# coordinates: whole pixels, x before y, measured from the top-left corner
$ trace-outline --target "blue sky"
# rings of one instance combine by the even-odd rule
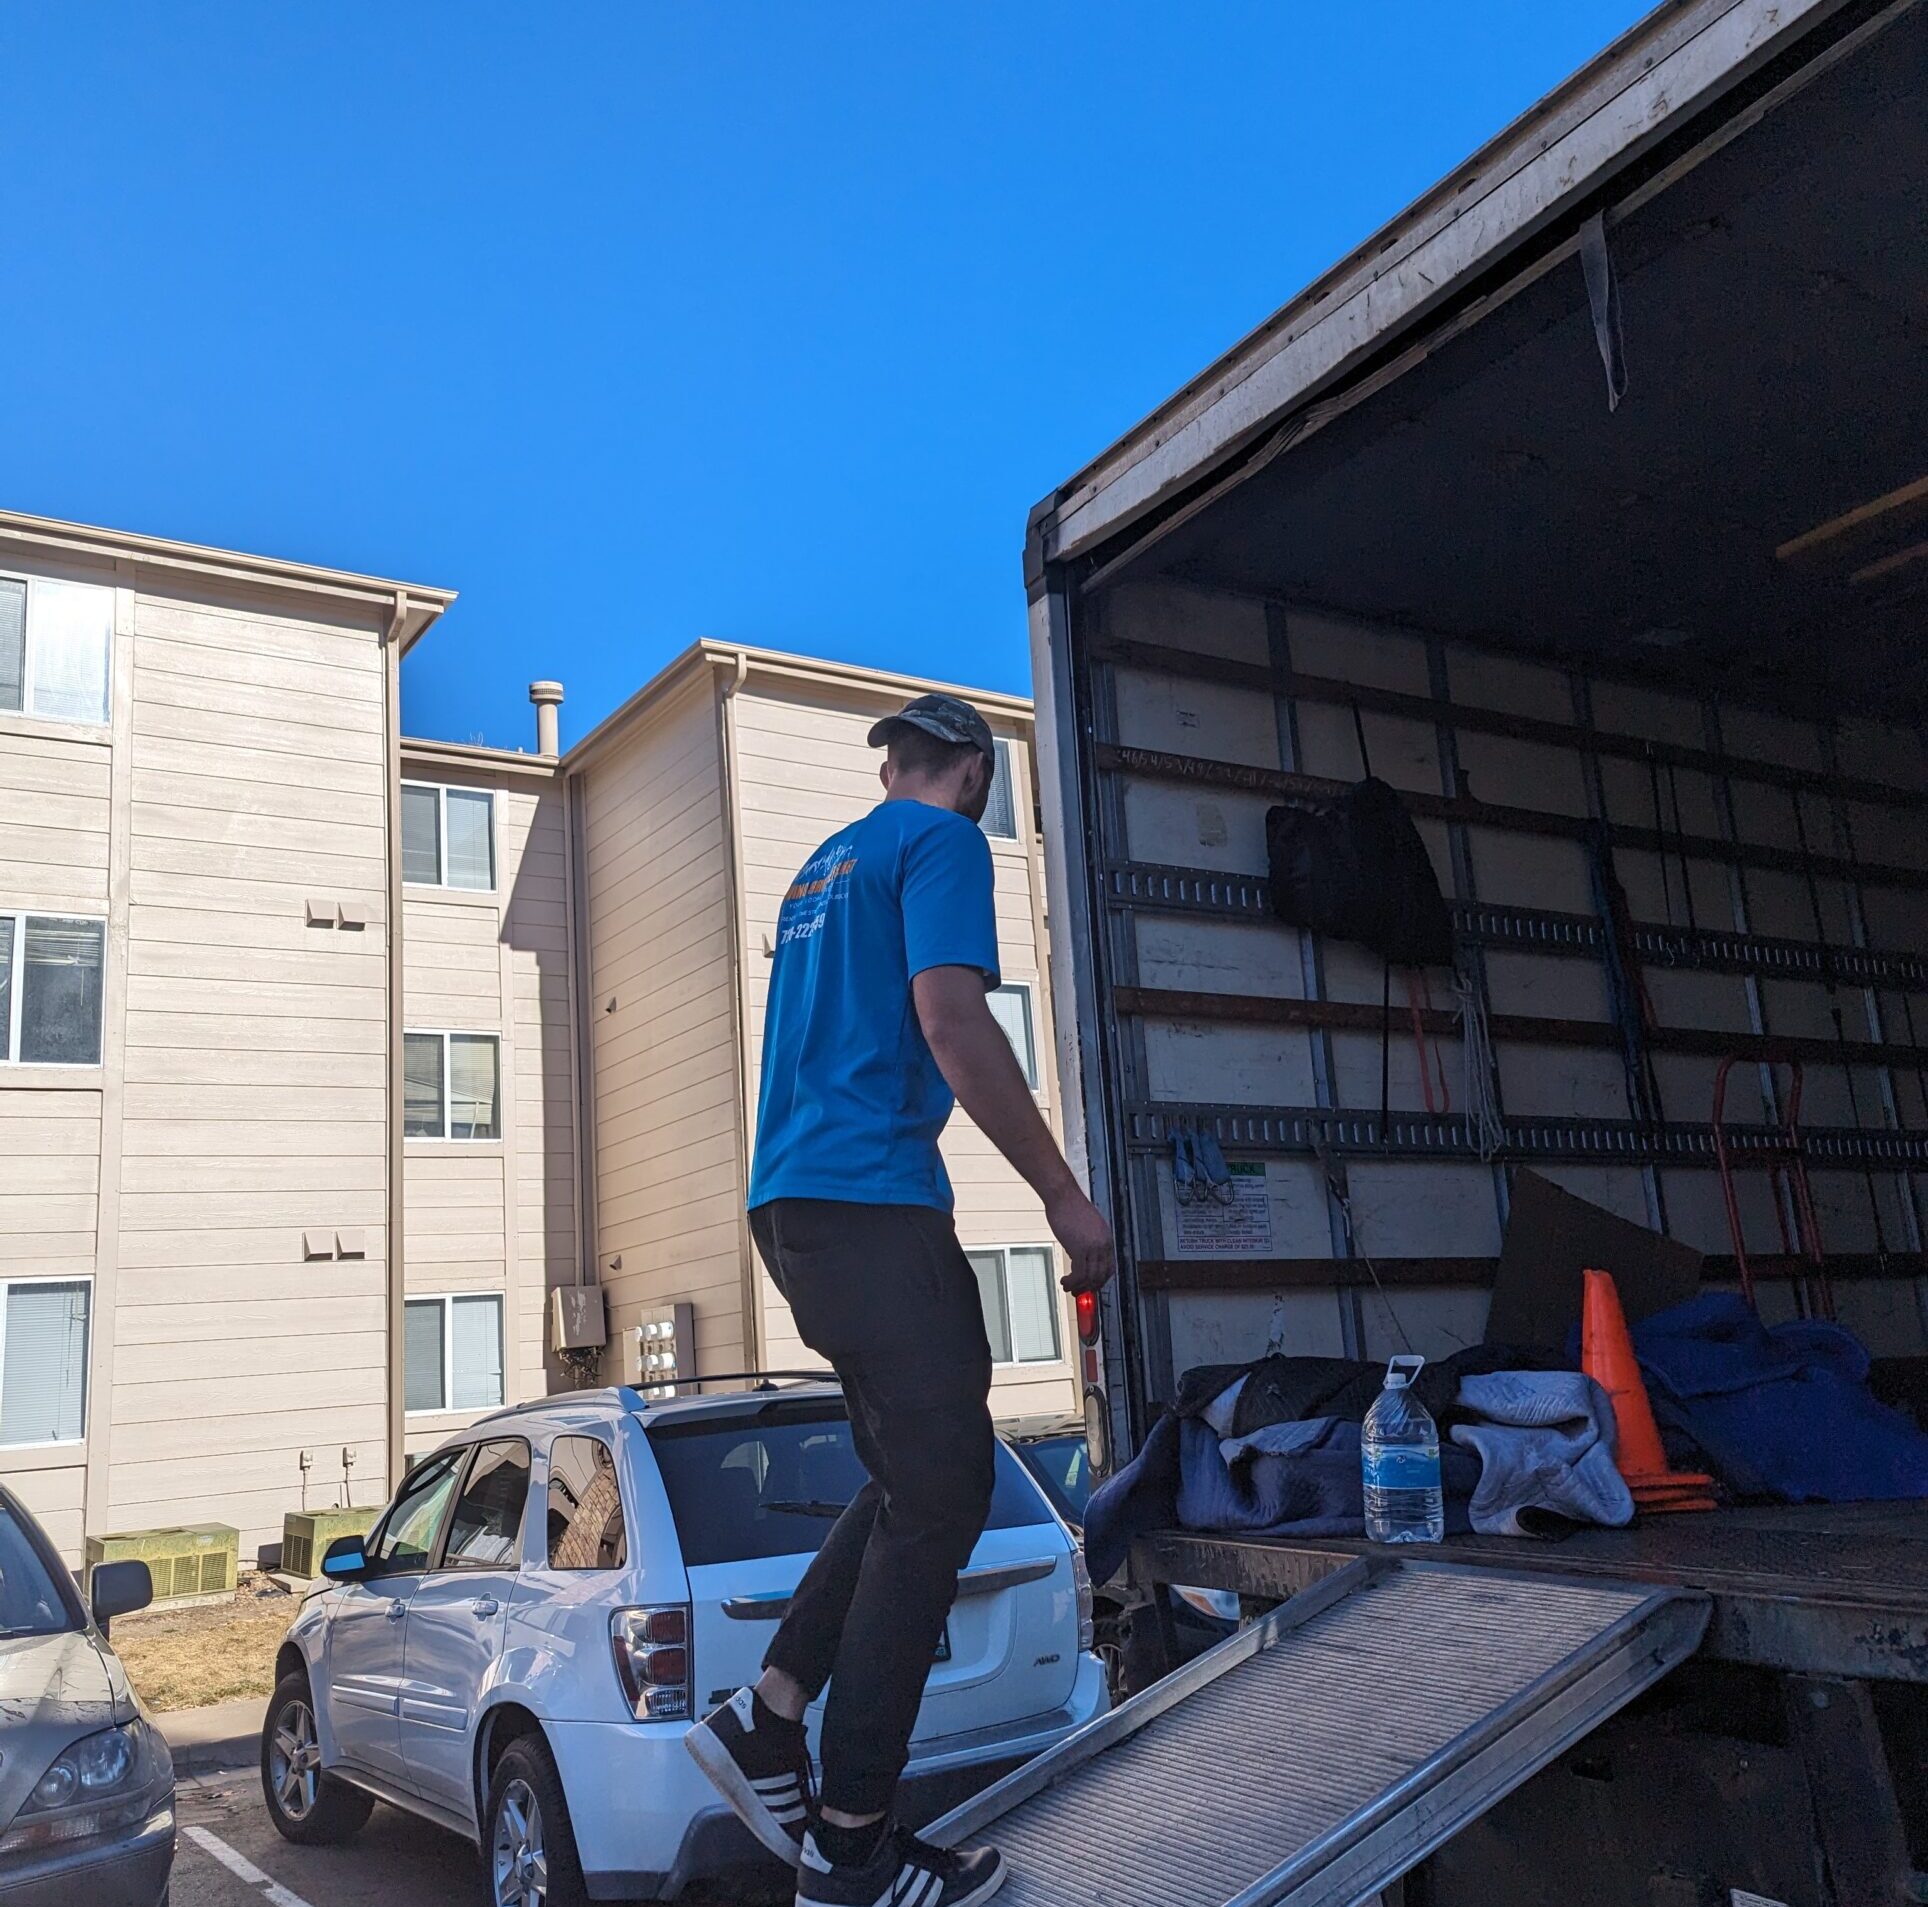
[[[410,732],[521,747],[533,736],[527,680],[563,677],[567,742],[700,633],[1011,689],[1029,685],[1019,553],[1028,507],[1637,16],[1631,0],[1482,0],[1476,5],[971,4],[243,5],[162,5],[13,6],[0,11],[0,214],[9,291],[0,305],[0,505],[453,586],[462,600],[407,665],[404,719]]]

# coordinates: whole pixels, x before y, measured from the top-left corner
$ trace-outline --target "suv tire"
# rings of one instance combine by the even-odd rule
[[[589,1901],[561,1780],[542,1735],[532,1732],[513,1739],[500,1758],[490,1781],[482,1853],[491,1907],[586,1907]]]
[[[264,1800],[272,1824],[287,1841],[302,1845],[327,1845],[349,1840],[367,1821],[374,1805],[373,1797],[321,1770],[312,1691],[305,1675],[295,1671],[277,1683],[263,1725],[260,1762]]]

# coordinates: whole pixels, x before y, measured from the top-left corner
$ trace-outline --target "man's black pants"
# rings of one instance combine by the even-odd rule
[[[986,1522],[995,1478],[995,1443],[988,1403],[991,1359],[977,1283],[948,1213],[925,1207],[785,1199],[762,1205],[750,1213],[754,1240],[807,1345],[831,1364],[844,1386],[856,1451],[871,1479],[839,1518],[805,1576],[764,1662],[799,1681],[813,1699],[830,1684],[822,1735],[823,1805],[844,1813],[867,1814],[890,1808],[929,1670],[963,1569]]]

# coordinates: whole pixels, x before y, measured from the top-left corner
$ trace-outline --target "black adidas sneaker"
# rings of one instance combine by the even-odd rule
[[[832,1866],[819,1851],[814,1833],[805,1835],[795,1907],[972,1907],[995,1894],[1008,1873],[996,1849],[952,1851],[932,1847],[901,1827],[886,1833],[872,1861],[863,1867]]]
[[[687,1750],[764,1848],[794,1866],[798,1863],[813,1801],[810,1763],[802,1725],[757,1725],[752,1689],[746,1687],[685,1734]]]

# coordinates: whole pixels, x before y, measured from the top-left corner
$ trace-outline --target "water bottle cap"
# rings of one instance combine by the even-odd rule
[[[1424,1366],[1426,1359],[1418,1354],[1406,1354],[1389,1359],[1385,1381],[1385,1389],[1402,1389],[1408,1387]]]

